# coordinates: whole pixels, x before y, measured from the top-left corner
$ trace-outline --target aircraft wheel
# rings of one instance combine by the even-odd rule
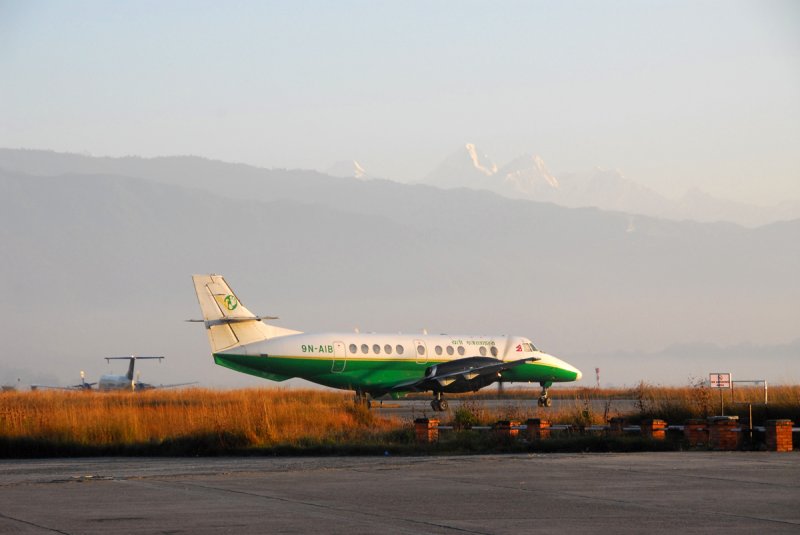
[[[552,399],[548,397],[548,398],[545,399],[544,406],[547,407],[551,407],[552,405]]]
[[[447,411],[449,406],[447,401],[445,400],[441,400],[439,403],[439,411]]]
[[[431,401],[431,406],[433,410],[438,412],[440,410],[439,405],[439,400],[434,399],[434,400]]]

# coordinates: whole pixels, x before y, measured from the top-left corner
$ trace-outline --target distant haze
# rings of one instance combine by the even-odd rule
[[[358,161],[371,175],[404,182],[420,181],[447,155],[466,142],[474,143],[503,164],[527,153],[539,155],[555,178],[600,168],[614,171],[673,200],[691,190],[748,205],[770,206],[800,198],[800,5],[793,0],[635,2],[373,2],[369,1],[200,3],[196,2],[14,1],[0,2],[0,147],[49,149],[105,156],[190,154],[265,167],[328,170],[341,161]]]
[[[4,253],[0,273],[7,286],[0,303],[0,318],[6,334],[0,361],[0,381],[76,383],[81,369],[91,380],[111,368],[101,358],[132,353],[168,356],[164,364],[141,364],[142,379],[153,384],[196,380],[209,386],[271,385],[213,365],[203,326],[182,321],[200,314],[189,276],[193,273],[222,272],[245,304],[256,313],[281,316],[278,325],[304,330],[436,332],[521,335],[584,370],[583,384],[594,384],[594,368],[600,367],[602,384],[631,384],[640,381],[680,385],[714,371],[731,371],[736,377],[781,382],[799,381],[800,219],[749,228],[727,223],[698,223],[508,198],[483,190],[447,189],[362,178],[339,178],[312,171],[263,169],[193,157],[143,158],[98,158],[50,152],[0,149],[0,248]]]

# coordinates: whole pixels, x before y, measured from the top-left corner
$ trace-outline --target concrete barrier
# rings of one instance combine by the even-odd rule
[[[439,419],[419,418],[414,420],[416,438],[418,443],[422,444],[426,444],[438,442],[439,436]]]
[[[526,420],[526,423],[528,439],[532,441],[550,438],[551,434],[551,422],[548,420],[535,418]]]
[[[659,419],[649,419],[641,422],[641,432],[643,437],[655,440],[665,440],[666,436],[666,429],[667,425],[666,421]]]
[[[739,448],[741,434],[739,426],[738,417],[734,416],[715,416],[708,419],[709,431],[709,444],[712,449],[724,451],[732,451]]]
[[[625,425],[626,421],[624,417],[614,417],[609,420],[609,424],[608,433],[611,436],[620,436],[624,434]]]
[[[507,439],[514,439],[518,437],[520,423],[519,421],[505,420],[496,422],[492,427],[492,430],[498,438]]]
[[[766,422],[765,429],[765,439],[767,451],[787,452],[791,452],[793,448],[793,439],[792,435],[793,427],[793,421],[786,419],[770,420]]]
[[[690,447],[704,446],[708,445],[709,437],[708,424],[706,420],[700,419],[690,419],[685,422],[683,430],[685,440],[687,441]]]

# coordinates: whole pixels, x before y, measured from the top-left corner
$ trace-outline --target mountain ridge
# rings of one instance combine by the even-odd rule
[[[469,143],[449,156],[423,179],[423,183],[445,188],[464,187],[488,190],[507,197],[549,202],[568,207],[590,207],[675,220],[689,219],[701,222],[726,221],[750,227],[754,227],[780,220],[800,219],[800,201],[785,201],[775,206],[763,207],[719,199],[697,189],[687,191],[681,199],[670,199],[641,184],[629,179],[620,171],[596,167],[590,171],[566,173],[556,177],[550,172],[541,156],[531,153],[520,156],[499,167],[495,164],[489,169],[475,158],[481,153],[474,144]],[[483,154],[483,160],[491,161],[488,155]]]
[[[7,256],[0,273],[16,290],[5,295],[0,317],[15,336],[8,341],[8,354],[26,354],[35,360],[62,353],[67,360],[53,367],[84,366],[86,354],[171,353],[182,366],[197,366],[193,354],[208,360],[204,337],[196,331],[175,331],[181,320],[197,315],[187,274],[206,271],[226,274],[249,308],[286,318],[284,326],[310,329],[416,330],[425,327],[459,332],[520,333],[566,357],[606,348],[642,347],[646,351],[698,339],[729,345],[746,341],[768,343],[797,334],[792,318],[800,295],[798,287],[800,220],[747,229],[732,224],[677,222],[586,208],[573,209],[463,189],[449,190],[377,180],[338,179],[316,173],[252,170],[191,160],[191,167],[160,160],[148,163],[150,176],[169,176],[166,183],[151,178],[69,174],[46,177],[0,170],[0,243]],[[59,320],[43,338],[30,319],[44,311]],[[239,198],[221,195],[247,183],[250,188]]]

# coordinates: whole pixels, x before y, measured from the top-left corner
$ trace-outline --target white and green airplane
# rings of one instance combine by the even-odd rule
[[[581,380],[581,372],[569,364],[536,348],[528,338],[514,336],[433,335],[389,334],[349,332],[306,333],[279,327],[266,322],[277,317],[256,316],[245,307],[220,275],[193,275],[193,280],[203,319],[190,321],[204,322],[216,364],[241,372],[276,381],[298,377],[324,386],[355,391],[357,402],[369,405],[372,398],[388,394],[397,398],[410,392],[431,391],[435,397],[431,404],[435,411],[448,410],[443,394],[474,391],[496,382],[538,382],[542,388],[538,406],[551,406],[547,391],[553,383]]]

